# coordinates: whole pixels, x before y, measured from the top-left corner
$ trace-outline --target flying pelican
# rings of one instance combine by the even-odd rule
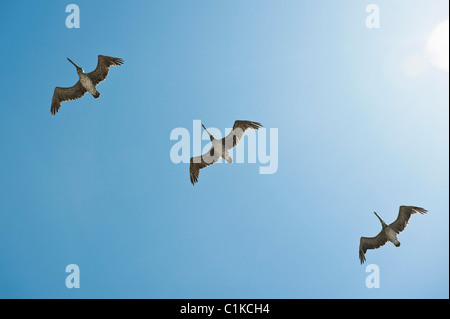
[[[393,243],[396,247],[400,247],[400,243],[397,238],[397,235],[405,229],[409,222],[411,215],[417,213],[424,214],[428,211],[420,207],[410,206],[400,206],[399,213],[397,218],[392,224],[388,225],[380,218],[376,212],[373,213],[378,217],[382,225],[382,229],[380,233],[375,237],[370,238],[366,237],[361,237],[360,242],[359,252],[359,256],[361,264],[362,264],[366,261],[365,254],[368,249],[377,249],[385,245],[389,241]]]
[[[237,146],[244,135],[247,129],[256,130],[263,126],[260,123],[248,121],[237,120],[234,124],[233,128],[229,135],[219,140],[215,139],[213,135],[209,132],[203,124],[201,125],[209,135],[212,143],[211,149],[205,154],[190,159],[190,179],[193,186],[198,180],[200,170],[217,162],[222,156],[228,163],[232,163],[232,159],[228,153],[228,151]]]
[[[66,59],[76,67],[79,78],[79,81],[74,86],[66,88],[58,87],[55,88],[51,105],[51,114],[54,116],[61,106],[61,102],[74,100],[80,98],[87,92],[91,93],[96,98],[100,97],[100,94],[95,87],[101,82],[106,79],[111,65],[116,66],[123,64],[125,62],[120,58],[116,58],[108,56],[98,55],[98,63],[96,69],[89,73],[83,73],[85,71],[68,58]]]

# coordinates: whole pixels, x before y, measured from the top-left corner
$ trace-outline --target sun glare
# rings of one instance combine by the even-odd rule
[[[427,51],[430,55],[431,63],[435,66],[444,70],[449,71],[449,19],[447,19],[440,23],[433,31],[428,40],[426,47]]]

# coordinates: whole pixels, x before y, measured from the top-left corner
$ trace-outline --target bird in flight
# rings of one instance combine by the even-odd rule
[[[376,212],[373,213],[378,217],[382,225],[382,229],[380,233],[375,237],[370,238],[368,237],[361,237],[360,241],[359,252],[359,256],[361,264],[362,264],[366,261],[365,254],[368,249],[377,249],[385,245],[389,241],[393,243],[396,247],[400,247],[400,243],[397,238],[397,235],[405,229],[409,222],[409,220],[412,214],[419,213],[423,215],[428,211],[420,207],[410,206],[400,206],[399,213],[397,219],[392,223],[388,225],[380,218]]]
[[[190,158],[190,181],[194,186],[198,179],[200,170],[217,162],[222,156],[228,163],[232,163],[232,159],[228,153],[233,148],[239,144],[247,129],[256,130],[263,126],[260,123],[249,121],[236,120],[234,124],[232,131],[225,137],[219,140],[215,139],[213,135],[209,132],[203,124],[201,125],[209,135],[212,143],[211,149],[206,153],[200,156]]]
[[[116,58],[108,56],[98,55],[98,63],[96,69],[89,73],[83,73],[85,71],[68,58],[67,59],[76,67],[79,78],[79,81],[74,86],[65,88],[61,87],[55,87],[51,105],[51,114],[55,115],[61,107],[61,102],[74,100],[80,98],[87,92],[91,93],[96,98],[100,97],[100,94],[95,87],[106,78],[109,72],[109,68],[111,65],[116,66],[123,64],[125,62],[120,58]]]

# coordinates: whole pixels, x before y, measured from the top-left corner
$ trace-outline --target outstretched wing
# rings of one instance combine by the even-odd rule
[[[54,115],[57,113],[61,106],[61,102],[73,100],[81,98],[86,92],[86,90],[79,81],[74,85],[74,86],[66,88],[58,87],[55,88],[52,100],[51,107],[51,114]]]
[[[411,215],[417,213],[424,214],[428,213],[426,212],[428,211],[420,207],[410,206],[400,206],[399,213],[397,218],[394,222],[389,225],[397,234],[401,232],[405,229],[409,222]]]
[[[92,81],[93,81],[94,85],[96,85],[106,79],[107,76],[109,72],[109,68],[111,65],[116,66],[118,66],[124,63],[124,59],[107,56],[99,55],[98,58],[98,62],[97,66],[95,70],[87,74]]]
[[[227,151],[238,145],[240,141],[244,135],[246,130],[249,129],[256,130],[263,126],[261,124],[257,122],[237,120],[234,124],[232,131],[225,137],[222,139],[222,143]]]
[[[368,249],[377,249],[385,245],[388,241],[387,237],[384,232],[385,231],[382,231],[375,237],[370,238],[366,237],[361,237],[360,242],[359,252],[359,256],[361,264],[365,263],[366,257],[365,259],[365,254]]]
[[[204,168],[211,165],[215,163],[219,160],[220,156],[219,152],[214,152],[214,148],[212,147],[208,152],[208,153],[201,155],[203,156],[192,157],[190,160],[190,179],[192,184],[195,185],[195,183],[199,181],[198,180],[200,169]]]

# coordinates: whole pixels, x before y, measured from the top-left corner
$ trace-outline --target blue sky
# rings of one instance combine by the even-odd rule
[[[406,67],[409,57],[422,56],[433,28],[448,17],[448,1],[248,1],[192,1],[77,1],[81,12],[80,29],[67,29],[65,6],[73,2],[56,1],[3,3],[0,13],[0,149],[0,298],[449,298],[449,72],[430,65],[414,73]],[[190,185],[188,164],[172,164],[170,132],[179,126],[192,130],[193,119],[224,130],[237,119],[259,121],[267,128],[279,128],[279,170],[274,175],[259,175],[259,164],[222,164],[202,170],[197,186]],[[112,68],[107,80],[99,85],[100,99],[88,95],[77,101],[65,102],[56,116],[49,115],[54,86],[72,86],[78,77],[67,56],[88,71],[95,69],[98,53],[123,58],[126,64]],[[396,218],[400,204],[426,207],[428,215],[412,217],[407,230],[399,235],[400,249],[388,244],[380,250],[367,252],[367,264],[360,266],[358,258],[359,237],[376,235],[381,228],[373,210],[389,223]],[[381,29],[367,29],[365,7],[373,2],[380,7]],[[78,264],[81,276],[79,289],[66,289],[66,265]],[[380,266],[380,289],[368,289],[365,285],[368,263]]]

